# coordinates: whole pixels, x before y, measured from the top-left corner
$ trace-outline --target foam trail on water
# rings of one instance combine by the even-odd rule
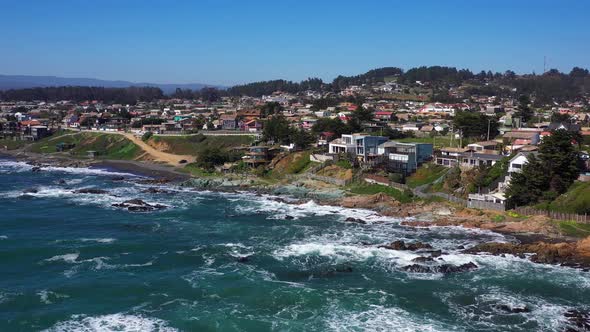
[[[52,327],[43,331],[50,332],[83,331],[103,331],[107,332],[111,331],[132,332],[173,332],[178,330],[169,326],[167,322],[160,319],[136,315],[118,313],[109,315],[95,316],[73,315],[71,320],[57,323]]]

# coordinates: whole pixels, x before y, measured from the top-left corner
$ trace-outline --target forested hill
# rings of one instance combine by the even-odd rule
[[[242,95],[255,96],[268,95],[276,91],[295,93],[308,90],[323,91],[339,91],[352,85],[374,84],[392,79],[399,83],[407,85],[424,84],[438,91],[444,91],[454,86],[468,84],[470,93],[490,96],[507,94],[513,90],[521,94],[534,95],[538,103],[544,103],[555,101],[572,100],[590,92],[590,74],[588,69],[575,67],[567,74],[554,69],[540,75],[533,74],[519,75],[509,70],[503,73],[487,71],[482,71],[476,74],[467,69],[458,69],[454,67],[433,66],[427,67],[423,66],[410,69],[404,72],[401,68],[389,67],[374,69],[358,76],[338,76],[331,83],[327,83],[317,78],[312,78],[299,82],[280,80],[257,82],[234,86],[226,91],[231,95],[238,96]]]
[[[83,86],[88,87],[122,88],[133,87],[155,87],[159,88],[165,93],[172,93],[178,88],[185,89],[198,90],[214,85],[210,85],[199,83],[174,84],[158,83],[149,83],[147,82],[141,83],[117,80],[105,80],[90,78],[69,78],[53,76],[39,76],[17,75],[0,75],[0,90],[19,89],[23,89],[39,87]]]
[[[43,87],[0,91],[0,100],[16,100],[26,101],[41,100],[51,102],[63,100],[83,101],[92,100],[98,100],[107,103],[134,104],[138,101],[149,101],[164,98],[164,95],[161,89],[154,87],[139,87],[117,88],[94,87],[76,86],[68,86],[64,87]]]
[[[89,100],[87,99],[131,103],[131,99],[146,100],[162,98],[166,94],[178,98],[199,98],[207,100],[216,100],[222,96],[247,96],[258,97],[279,91],[291,93],[297,93],[309,90],[324,92],[337,92],[352,85],[374,84],[394,81],[407,87],[421,85],[433,90],[437,96],[448,95],[449,88],[463,85],[468,95],[500,96],[523,94],[534,96],[535,103],[542,104],[578,99],[590,92],[590,74],[588,69],[574,67],[568,74],[552,69],[541,75],[531,74],[519,75],[509,70],[503,73],[487,71],[482,71],[476,74],[467,69],[458,69],[454,67],[433,66],[427,67],[423,66],[410,69],[406,71],[396,67],[377,68],[356,76],[338,76],[330,84],[318,78],[309,78],[300,82],[281,80],[264,81],[234,86],[226,90],[212,87],[202,88],[178,87],[171,93],[156,87],[139,87],[119,88],[74,86],[16,89],[0,91],[0,100]]]
[[[309,78],[300,82],[295,82],[283,80],[276,80],[257,82],[241,85],[234,86],[228,89],[229,95],[243,95],[256,96],[269,95],[276,91],[295,93],[308,90],[320,91],[324,90],[327,91],[340,90],[352,85],[372,84],[382,82],[384,82],[386,78],[398,76],[404,73],[402,69],[394,67],[385,67],[371,70],[363,74],[354,76],[339,76],[334,79],[332,83],[326,83],[318,78]]]

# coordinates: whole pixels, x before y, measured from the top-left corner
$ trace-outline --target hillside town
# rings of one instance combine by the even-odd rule
[[[200,166],[224,172],[245,168],[269,170],[286,154],[307,151],[306,157],[313,163],[354,169],[354,174],[364,174],[368,181],[385,185],[402,185],[422,169],[429,169],[439,176],[430,179],[428,190],[435,189],[468,202],[469,206],[505,210],[509,196],[507,192],[514,174],[519,173],[532,156],[538,155],[540,146],[556,132],[567,132],[576,151],[580,164],[575,181],[590,181],[589,163],[590,123],[590,96],[585,89],[590,79],[587,71],[582,70],[584,89],[570,98],[554,98],[548,101],[535,94],[522,94],[514,87],[499,83],[503,77],[514,73],[499,74],[483,73],[456,83],[420,80],[410,81],[391,69],[388,75],[364,80],[350,79],[354,84],[348,84],[344,78],[336,79],[329,89],[320,83],[315,89],[296,89],[290,92],[278,90],[259,95],[232,94],[240,86],[224,91],[211,88],[198,92],[178,90],[173,94],[127,104],[101,100],[12,100],[7,92],[0,103],[0,137],[4,150],[65,132],[132,133],[139,138],[201,135],[208,136],[245,136],[253,139],[230,156],[224,155]],[[251,90],[257,83],[243,86],[241,92]],[[349,176],[341,179],[345,183],[354,179]],[[61,144],[60,151],[73,147]],[[560,189],[555,195],[563,194],[566,189]]]

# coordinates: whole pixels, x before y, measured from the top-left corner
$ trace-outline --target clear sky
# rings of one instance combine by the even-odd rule
[[[547,57],[548,67],[569,72],[573,66],[590,67],[590,0],[493,0],[373,1],[275,0],[271,1],[237,0],[152,1],[148,0],[38,0],[0,0],[0,74],[47,75],[129,80],[138,82],[231,84],[282,78],[296,80],[314,77],[330,80],[339,74],[358,74],[377,67],[397,66],[405,69],[421,65],[444,65],[468,68],[475,72],[485,69],[502,72],[510,68],[518,73],[543,72],[543,56]]]

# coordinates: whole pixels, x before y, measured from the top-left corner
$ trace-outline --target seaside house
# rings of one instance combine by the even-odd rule
[[[269,152],[269,148],[265,146],[254,146],[249,148],[248,152],[246,154],[243,158],[243,160],[247,165],[251,167],[255,167],[266,164],[270,161]]]
[[[380,136],[372,136],[364,134],[344,134],[339,138],[334,140],[329,143],[329,154],[340,154],[347,153],[356,156],[359,161],[366,162],[375,159],[378,155],[378,149],[379,145],[387,141],[388,138]]]
[[[479,153],[471,148],[442,148],[439,152],[435,154],[435,163],[447,167],[453,167],[458,166],[466,168],[471,168],[485,165],[486,166],[491,166],[502,159],[504,157],[496,152],[492,153]]]
[[[414,172],[418,167],[432,158],[433,150],[433,144],[427,143],[404,143],[393,141],[389,141],[378,145],[378,154],[383,157],[380,159],[385,162],[385,164],[389,171],[408,175]]]

